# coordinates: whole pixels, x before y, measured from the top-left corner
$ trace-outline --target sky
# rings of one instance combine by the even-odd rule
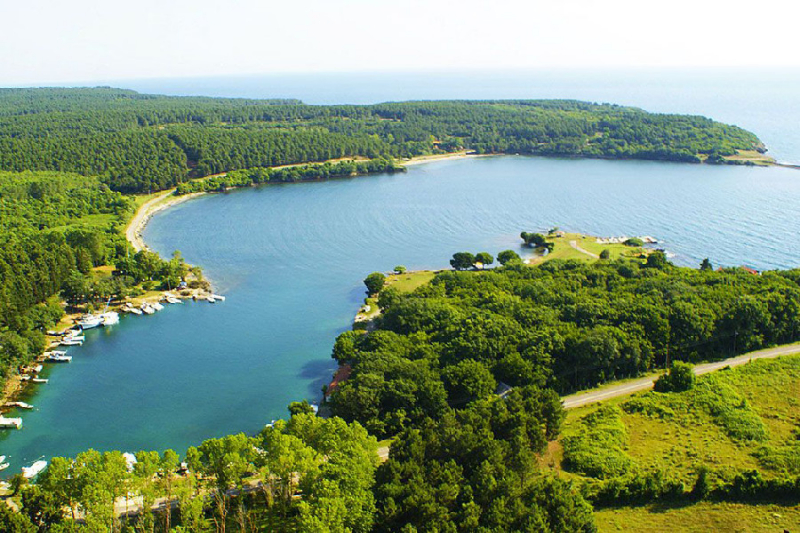
[[[286,0],[138,0],[132,3],[115,0],[0,0],[0,86],[88,82],[94,80],[312,72],[359,72],[370,71],[601,67],[800,66],[795,26],[800,18],[800,7],[790,0],[763,0],[757,2],[734,0],[512,0]]]

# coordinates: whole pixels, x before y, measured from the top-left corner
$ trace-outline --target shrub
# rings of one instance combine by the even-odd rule
[[[696,380],[692,365],[679,361],[675,361],[667,373],[662,375],[655,381],[654,386],[655,391],[664,393],[669,392],[682,392],[694,388]]]

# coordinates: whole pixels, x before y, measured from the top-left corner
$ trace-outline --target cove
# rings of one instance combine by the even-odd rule
[[[647,234],[659,238],[678,264],[696,266],[706,256],[717,266],[746,264],[758,269],[797,267],[800,261],[796,238],[800,230],[800,172],[788,169],[692,165],[649,162],[527,158],[507,156],[445,161],[409,167],[408,173],[319,182],[267,186],[199,197],[156,215],[144,231],[146,243],[165,256],[179,248],[188,262],[200,265],[227,301],[213,305],[203,302],[174,305],[150,317],[126,317],[114,328],[90,331],[83,347],[70,349],[73,363],[47,369],[51,381],[28,399],[38,410],[10,414],[24,417],[24,429],[1,434],[0,453],[10,456],[9,477],[40,456],[73,455],[90,447],[102,450],[176,449],[179,453],[204,439],[236,432],[254,433],[270,420],[286,416],[289,401],[316,398],[336,367],[329,356],[336,334],[347,329],[365,293],[361,280],[371,272],[405,264],[409,269],[445,267],[453,252],[518,249],[520,231],[554,227],[598,235]]]

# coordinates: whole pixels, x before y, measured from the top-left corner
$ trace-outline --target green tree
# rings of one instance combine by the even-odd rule
[[[386,279],[385,275],[379,272],[373,272],[364,279],[364,283],[367,289],[369,295],[374,295],[380,293],[383,288],[385,284]]]
[[[476,260],[474,255],[468,252],[458,252],[453,255],[453,257],[450,261],[450,266],[456,270],[465,270],[474,267]]]
[[[700,266],[700,270],[703,271],[711,271],[713,270],[713,266],[709,258],[705,258],[702,262]]]
[[[494,259],[492,255],[487,252],[481,252],[475,255],[475,259],[476,263],[481,263],[485,267],[490,265],[494,263]]]
[[[470,359],[459,361],[456,365],[445,368],[442,373],[442,378],[451,403],[462,403],[476,399],[485,398],[495,390],[497,384],[491,372],[480,362]]]
[[[694,388],[696,377],[692,365],[679,361],[675,361],[667,373],[661,375],[654,383],[654,390],[658,392],[682,392]]]
[[[512,250],[504,250],[499,253],[497,257],[498,262],[502,265],[513,263],[521,262],[521,258],[517,253]]]
[[[398,265],[394,267],[394,272],[397,274],[401,274],[405,273],[407,269],[406,268],[404,265]]]
[[[603,249],[599,255],[600,259],[604,260],[608,260],[610,257],[610,250],[606,249]]]

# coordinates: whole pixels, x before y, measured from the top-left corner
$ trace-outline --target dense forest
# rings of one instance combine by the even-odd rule
[[[483,272],[444,272],[411,294],[401,294],[389,287],[383,290],[377,300],[383,311],[376,330],[367,335],[360,331],[344,332],[336,341],[333,357],[353,370],[349,379],[330,395],[333,412],[347,420],[357,420],[377,436],[392,435],[429,417],[437,418],[449,407],[459,407],[492,393],[500,383],[513,387],[528,386],[553,388],[561,393],[581,389],[609,380],[633,376],[679,359],[687,361],[712,360],[774,344],[792,342],[800,337],[800,270],[769,272],[757,276],[738,268],[715,271],[674,267],[657,251],[644,263],[633,260],[602,261],[593,264],[555,259],[533,269],[519,263]]]
[[[719,162],[721,157],[745,149],[763,149],[758,139],[747,131],[698,116],[654,114],[634,108],[563,100],[497,101],[444,101],[391,103],[363,106],[311,106],[292,100],[260,100],[157,96],[110,88],[54,89],[0,89],[0,170],[16,171],[35,170],[67,171],[98,177],[114,190],[125,192],[149,192],[174,186],[191,178],[233,170],[320,161],[344,157],[395,158],[468,149],[483,153],[518,153],[546,155]]]

